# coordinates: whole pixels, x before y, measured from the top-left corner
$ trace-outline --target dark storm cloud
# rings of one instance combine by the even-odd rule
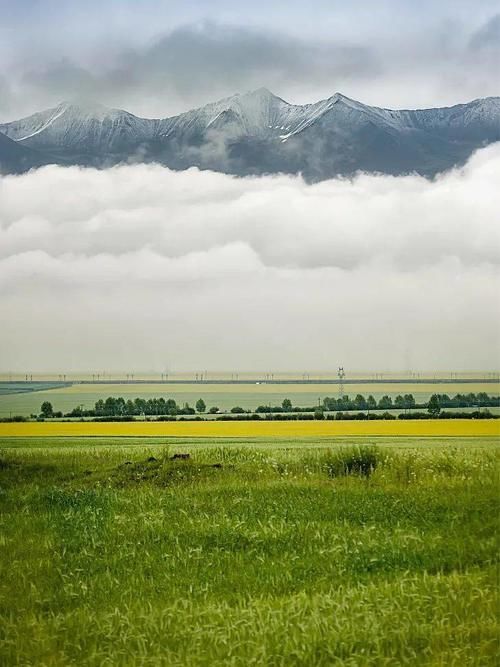
[[[188,96],[193,88],[208,92],[216,85],[222,84],[238,91],[244,81],[244,86],[278,84],[285,80],[293,84],[301,82],[313,72],[317,80],[334,82],[337,77],[355,74],[359,77],[374,75],[377,71],[377,59],[374,53],[366,47],[336,43],[312,43],[280,34],[239,27],[222,26],[210,23],[197,26],[187,26],[174,31],[143,51],[126,54],[123,60],[123,69],[112,73],[111,77],[118,75],[117,84],[122,86],[128,72],[133,86],[145,81],[155,84],[171,86],[183,95]]]
[[[22,76],[22,83],[32,90],[38,90],[53,94],[58,99],[66,99],[80,96],[93,98],[103,94],[105,89],[104,82],[88,70],[66,58],[40,69],[30,69]]]
[[[137,108],[147,116],[149,100],[153,115],[167,115],[235,93],[263,86],[279,91],[287,87],[300,87],[314,74],[315,85],[321,85],[333,95],[336,80],[352,77],[359,79],[377,76],[379,67],[376,54],[370,49],[359,45],[306,41],[279,33],[235,26],[224,26],[205,22],[176,29],[145,47],[128,48],[110,57],[98,68],[84,67],[67,58],[39,66],[33,66],[21,76],[21,84],[35,99],[41,95],[52,103],[77,96],[102,101],[110,105]]]

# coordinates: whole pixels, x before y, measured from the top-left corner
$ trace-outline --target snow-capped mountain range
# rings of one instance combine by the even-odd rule
[[[368,106],[337,93],[326,100],[301,106],[289,104],[264,88],[249,93],[236,95],[174,117],[162,119],[143,119],[125,111],[87,103],[65,103],[22,119],[0,125],[0,168],[4,173],[17,172],[50,163],[91,165],[101,168],[119,163],[158,162],[177,170],[194,166],[238,175],[276,173],[301,173],[309,180],[315,181],[340,175],[350,175],[358,171],[379,172],[398,175],[413,172],[431,176],[464,162],[475,149],[500,140],[500,97],[490,97],[451,107],[419,110],[394,110]]]

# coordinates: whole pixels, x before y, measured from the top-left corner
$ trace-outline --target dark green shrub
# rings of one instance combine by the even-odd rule
[[[336,477],[352,475],[368,478],[375,470],[380,460],[380,455],[378,450],[374,447],[364,446],[366,447],[359,447],[345,448],[330,452],[324,464],[329,477]]]

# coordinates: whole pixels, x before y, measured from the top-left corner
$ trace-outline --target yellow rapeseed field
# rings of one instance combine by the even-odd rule
[[[46,422],[4,423],[0,424],[0,437],[25,436],[41,437],[46,436],[141,436],[208,437],[237,437],[293,438],[349,436],[440,437],[493,437],[500,436],[500,420],[462,420],[458,420],[386,421],[262,421],[258,422],[248,421],[219,422],[215,421],[199,422],[192,421],[180,422],[144,422],[140,421],[119,423],[95,422]]]

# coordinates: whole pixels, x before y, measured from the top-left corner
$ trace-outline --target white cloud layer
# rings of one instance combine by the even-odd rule
[[[0,178],[0,367],[5,370],[157,369],[293,369],[334,368],[338,362],[352,368],[486,369],[498,368],[500,350],[499,277],[500,144],[478,152],[465,167],[430,182],[419,177],[358,176],[354,181],[340,180],[308,185],[298,178],[284,176],[240,179],[195,169],[177,173],[155,165],[123,166],[104,171],[51,166],[22,176]]]

